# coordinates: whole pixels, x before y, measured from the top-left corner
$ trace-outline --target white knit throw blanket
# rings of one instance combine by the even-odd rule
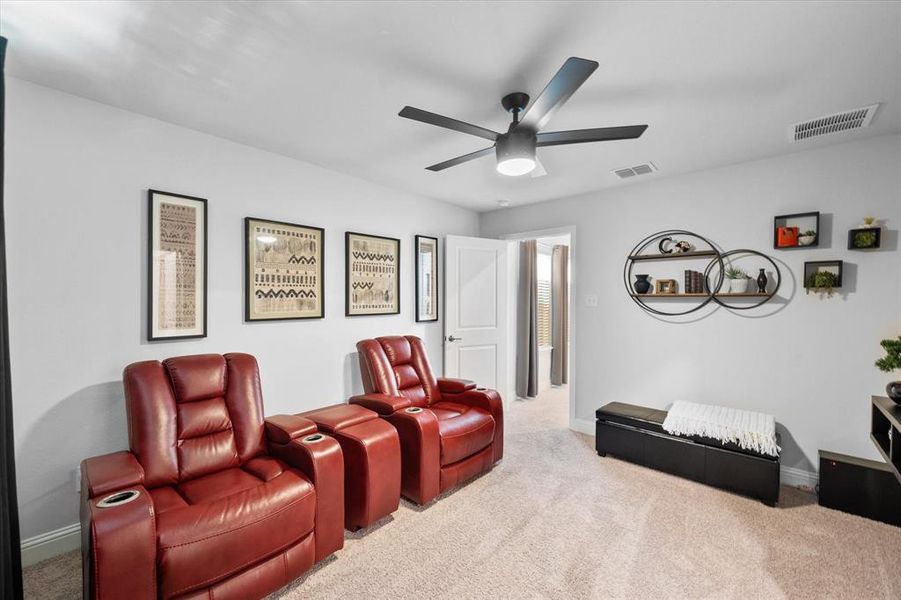
[[[775,419],[772,415],[750,411],[681,401],[676,401],[669,410],[662,429],[673,435],[700,436],[737,444],[740,448],[777,457],[780,449],[776,442]]]

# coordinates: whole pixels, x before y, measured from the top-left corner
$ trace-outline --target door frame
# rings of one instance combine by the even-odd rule
[[[570,266],[569,321],[570,336],[569,343],[569,429],[576,431],[583,431],[576,417],[576,357],[577,349],[576,342],[578,331],[576,324],[577,317],[576,306],[576,284],[578,276],[577,266],[578,262],[576,226],[572,225],[500,235],[498,239],[506,240],[511,242],[544,237],[550,237],[568,234],[570,238],[569,253]],[[514,322],[517,308],[516,303],[517,296],[514,288],[514,278],[508,276],[508,313],[512,313]],[[508,353],[513,356],[513,368],[515,373],[516,345],[515,341],[516,331],[515,327],[508,327],[508,347],[514,350]]]

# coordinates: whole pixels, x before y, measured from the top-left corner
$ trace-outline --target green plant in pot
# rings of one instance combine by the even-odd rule
[[[871,248],[875,246],[877,238],[876,232],[872,231],[859,231],[854,234],[853,241],[854,248]]]
[[[882,372],[890,372],[901,369],[901,335],[896,339],[886,339],[881,341],[880,344],[887,354],[874,363]],[[887,394],[896,404],[901,404],[901,381],[893,381],[887,384],[886,389]]]
[[[743,270],[733,267],[728,267],[725,272],[725,278],[728,283],[728,289],[723,289],[723,292],[734,293],[746,293],[749,281],[747,274]]]
[[[810,275],[805,283],[806,291],[808,294],[812,291],[820,293],[824,293],[829,297],[831,297],[838,282],[838,278],[836,274],[829,271],[816,271]]]

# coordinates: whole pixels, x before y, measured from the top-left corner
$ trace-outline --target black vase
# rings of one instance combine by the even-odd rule
[[[767,287],[768,279],[763,268],[759,269],[759,274],[756,280],[758,288],[758,293],[767,293]]]
[[[887,384],[886,388],[886,392],[889,398],[897,404],[901,405],[901,381],[894,381]]]
[[[636,280],[633,286],[636,294],[646,294],[650,291],[651,287],[651,283],[648,279],[649,275],[647,274],[635,274]]]

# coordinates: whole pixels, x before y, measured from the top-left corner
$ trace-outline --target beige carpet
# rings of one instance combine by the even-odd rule
[[[592,438],[568,431],[566,397],[559,390],[532,401],[515,403],[509,410],[506,458],[491,472],[423,508],[404,502],[393,516],[365,531],[349,535],[344,549],[272,598],[614,598],[901,598],[901,529],[816,506],[814,497],[785,487],[778,508],[617,460],[595,455]],[[26,598],[76,598],[80,592],[80,561],[74,552],[26,569]]]

